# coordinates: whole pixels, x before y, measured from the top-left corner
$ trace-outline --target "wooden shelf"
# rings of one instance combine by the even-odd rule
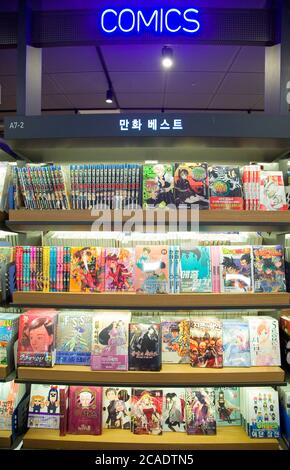
[[[23,445],[24,449],[41,449],[88,450],[159,450],[159,451],[176,449],[183,450],[279,450],[279,445],[277,439],[253,439],[249,438],[241,427],[230,427],[218,428],[217,435],[211,436],[191,436],[184,433],[173,433],[167,432],[160,436],[138,435],[134,435],[130,431],[122,430],[106,430],[99,436],[72,435],[60,436],[58,430],[38,429],[29,429],[23,440]]]
[[[34,383],[81,384],[111,385],[124,384],[131,386],[180,386],[203,385],[233,385],[237,386],[258,385],[281,385],[284,383],[285,373],[280,367],[241,367],[233,368],[227,367],[220,369],[193,368],[188,364],[163,364],[161,371],[92,371],[89,366],[56,365],[52,368],[22,367],[18,367],[17,372],[17,381]]]
[[[0,382],[4,382],[12,380],[15,378],[15,370],[12,370],[8,367],[10,366],[0,365]]]
[[[163,309],[170,309],[221,308],[280,308],[289,307],[289,293],[264,293],[226,294],[222,293],[170,294],[157,294],[159,295],[128,293],[71,293],[67,292],[63,293],[23,292],[16,291],[13,295],[13,304],[19,306],[48,306],[52,307],[115,308],[144,309],[148,308]]]
[[[0,448],[4,448],[9,449],[11,446],[12,442],[12,438],[11,431],[6,431],[0,430]]]

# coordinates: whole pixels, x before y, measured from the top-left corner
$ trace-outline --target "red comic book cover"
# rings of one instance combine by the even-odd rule
[[[89,435],[87,434],[97,435],[101,434],[102,430],[102,387],[86,386],[70,386],[69,393],[69,405],[68,428],[68,433],[73,434],[82,434]]]
[[[130,248],[107,248],[105,252],[105,291],[114,291],[118,292],[123,291],[135,291],[135,262],[134,249]]]
[[[132,418],[132,432],[135,434],[141,434],[158,435],[162,434],[162,419],[163,397],[163,390],[143,389],[133,389],[132,394],[132,409],[131,414]]]

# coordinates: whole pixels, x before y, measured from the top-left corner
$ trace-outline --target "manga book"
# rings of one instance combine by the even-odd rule
[[[185,393],[183,388],[167,388],[163,390],[163,431],[182,432],[186,432],[185,425]]]
[[[102,387],[88,386],[70,386],[69,391],[69,404],[68,427],[68,433],[72,434],[97,435],[101,434],[102,430]]]
[[[0,316],[0,365],[8,365],[11,370],[13,369],[14,360],[14,356],[13,345],[18,336],[19,315],[17,314],[2,313]]]
[[[56,350],[56,364],[69,364],[90,365],[92,336],[92,314],[84,311],[69,311],[71,312],[61,311],[58,316]]]
[[[221,321],[215,318],[205,317],[193,318],[190,321],[190,362],[193,367],[219,368],[223,366],[223,356],[222,333],[222,328]]]
[[[221,255],[221,292],[237,293],[236,292],[242,293],[252,292],[253,288],[252,261],[252,248],[244,246],[223,246],[220,251]]]
[[[14,431],[15,427],[15,418],[12,416],[17,407],[20,402],[26,393],[26,384],[19,384],[12,380],[11,381],[5,382],[0,383],[0,430]]]
[[[249,330],[249,326],[247,321],[242,319],[226,319],[222,320],[223,338],[223,363],[224,367],[250,367],[251,365],[250,345]]]
[[[171,204],[174,204],[174,188],[173,165],[169,164],[143,164],[143,209],[159,208],[163,208]]]
[[[242,185],[239,167],[221,166],[213,166],[208,168],[209,174],[209,179],[210,209],[220,209],[243,210],[243,202]]]
[[[288,210],[288,205],[286,201],[286,197],[283,176],[283,171],[261,171],[260,197],[260,210],[274,211],[281,210]]]
[[[209,208],[209,198],[208,175],[208,164],[204,162],[205,163],[175,163],[174,182],[174,198],[176,206],[180,208],[192,208],[196,207],[200,210],[207,209]]]
[[[184,319],[171,317],[171,318],[162,317],[162,321],[161,325],[162,331],[162,363],[189,363],[189,346],[190,324],[189,319]]]
[[[105,291],[135,291],[135,274],[134,270],[135,266],[135,255],[134,249],[130,248],[105,248]]]
[[[140,318],[139,323],[130,323],[129,328],[129,370],[161,370],[161,332],[160,323],[150,323],[147,318]]]
[[[103,387],[103,428],[116,429],[131,429],[131,388],[124,387],[120,388],[110,387]]]
[[[31,384],[28,418],[28,427],[40,428],[59,429],[60,421],[60,388],[68,388],[64,386],[54,385]]]
[[[211,292],[212,290],[211,265],[210,254],[210,247],[206,246],[197,246],[189,249],[180,248],[180,292]]]
[[[275,318],[259,316],[261,317],[248,317],[250,336],[251,362],[252,366],[281,366],[279,335],[279,326],[278,322]]]
[[[219,387],[215,389],[216,399],[216,417],[217,425],[224,426],[230,425],[231,426],[235,425],[240,426],[241,424],[240,401],[240,394],[239,387]]]
[[[257,438],[280,438],[279,400],[277,391],[270,387],[266,387],[262,388],[251,388],[246,389],[246,400],[247,408],[246,412],[247,430],[250,437]]]
[[[98,313],[93,316],[92,337],[91,366],[92,370],[128,370],[128,334],[129,324],[131,316],[131,312],[121,312],[115,311],[113,312],[102,312]]]
[[[168,293],[169,289],[169,247],[161,245],[159,246],[153,246],[136,246],[135,253],[136,251],[136,292],[152,294],[163,293]]]
[[[185,393],[186,426],[187,434],[194,435],[212,435],[216,434],[216,423],[215,400],[215,390],[212,388],[185,388]]]
[[[147,389],[132,389],[132,402],[131,429],[134,434],[162,435],[162,419],[163,397],[163,390]]]
[[[283,251],[282,245],[277,245],[275,246],[257,246],[253,247],[254,282],[254,288],[255,292],[286,292],[285,269]]]
[[[104,260],[102,248],[92,247],[80,247],[78,248],[71,248],[71,257],[70,280],[70,292],[104,292]]]

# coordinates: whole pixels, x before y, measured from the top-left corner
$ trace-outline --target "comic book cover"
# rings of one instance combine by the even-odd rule
[[[250,367],[251,365],[250,345],[249,336],[249,326],[247,321],[242,319],[226,319],[222,320],[223,336],[223,363],[224,367]]]
[[[90,365],[92,336],[92,314],[85,311],[73,311],[68,312],[64,311],[60,312],[58,316],[56,349],[56,364],[67,364]]]
[[[217,425],[224,426],[230,425],[231,426],[235,425],[240,427],[241,423],[240,402],[240,396],[239,387],[219,387],[215,389],[216,401],[216,417]]]
[[[26,384],[18,384],[13,380],[6,382],[0,382],[0,430],[5,430],[10,431],[14,430],[15,426],[15,419],[13,418],[13,414],[16,408],[26,393]]]
[[[69,386],[69,404],[68,427],[68,433],[72,434],[97,435],[101,434],[102,430],[102,387],[88,386]]]
[[[185,393],[186,426],[187,434],[194,435],[212,435],[216,434],[216,423],[215,400],[215,392],[214,388],[185,388]]]
[[[254,288],[255,292],[286,292],[285,269],[283,251],[282,245],[277,245],[275,246],[257,246],[253,247],[254,284]]]
[[[115,311],[113,312],[99,312],[93,316],[92,337],[91,366],[92,370],[128,370],[128,332],[131,316],[131,312],[121,312]]]
[[[174,198],[176,206],[180,208],[192,208],[196,207],[200,210],[207,209],[209,208],[209,197],[208,174],[208,164],[204,162],[205,163],[175,163],[174,182]]]
[[[259,316],[261,317],[248,317],[249,324],[250,338],[251,362],[252,366],[281,366],[279,335],[279,326],[278,322],[275,318]]]
[[[110,429],[131,429],[131,388],[123,387],[103,387],[103,429],[107,428]]]
[[[13,342],[18,338],[18,334],[19,314],[14,314],[4,313],[0,315],[0,365],[8,365],[12,370],[14,360],[13,353]]]
[[[220,209],[243,210],[243,202],[242,185],[239,167],[221,166],[213,166],[208,168],[209,176],[210,209]]]
[[[31,386],[28,419],[28,427],[40,428],[59,429],[60,419],[60,388],[68,388],[65,386],[38,384],[32,384]]]
[[[190,323],[190,362],[193,367],[219,368],[223,366],[223,356],[222,333],[222,326],[221,321],[215,318],[205,317],[191,318]]]
[[[212,292],[211,264],[210,257],[210,246],[197,246],[189,249],[180,247],[180,291],[185,293],[188,292]]]
[[[180,432],[186,432],[185,425],[185,393],[183,388],[167,388],[163,390],[163,431]]]
[[[241,247],[237,246],[223,246],[220,251],[221,255],[221,292],[238,293],[236,292],[243,293],[252,292],[253,288],[252,259],[252,248],[244,246]]]
[[[286,201],[286,197],[284,184],[283,173],[282,171],[261,171],[260,196],[260,210],[274,211],[281,210],[288,210],[288,205]]]
[[[106,248],[105,253],[105,288],[106,292],[115,291],[119,292],[122,291],[135,291],[135,250],[132,248]]]
[[[55,364],[56,348],[56,333],[57,319],[58,311],[51,309],[32,309],[20,315],[19,322],[18,350],[17,355],[17,364],[23,366],[47,367],[51,367]]]
[[[143,164],[143,209],[159,208],[163,208],[171,204],[174,204],[174,188],[173,165],[160,163],[156,164]]]
[[[169,247],[161,245],[157,246],[151,246],[136,246],[135,253],[136,251],[136,293],[143,293],[154,294],[161,293],[169,293]]]
[[[161,370],[161,332],[160,323],[155,323],[149,322],[146,318],[140,319],[138,323],[130,323],[129,328],[129,370]]]
[[[104,292],[104,257],[102,248],[92,247],[79,247],[77,248],[71,248],[70,282],[70,292]]]
[[[252,388],[247,390],[247,407],[248,417],[247,427],[249,436],[255,438],[279,438],[280,436],[279,400],[277,391],[270,387],[265,387],[263,388]]]
[[[162,419],[163,397],[163,390],[159,389],[158,390],[152,389],[133,389],[132,394],[131,429],[134,434],[162,435]]]
[[[189,319],[184,319],[171,317],[171,318],[162,317],[161,330],[162,328],[162,363],[189,363],[189,347],[190,325]]]

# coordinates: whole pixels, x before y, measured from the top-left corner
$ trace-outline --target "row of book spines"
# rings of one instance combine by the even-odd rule
[[[243,181],[244,203],[244,210],[260,210],[260,197],[261,175],[261,170],[259,165],[245,165],[243,173]]]

